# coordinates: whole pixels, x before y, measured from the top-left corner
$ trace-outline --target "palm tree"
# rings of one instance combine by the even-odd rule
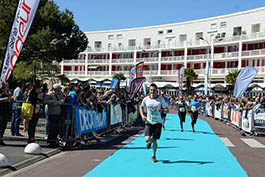
[[[199,76],[195,73],[193,68],[186,68],[184,71],[184,77],[186,81],[186,84],[185,82],[184,87],[187,87],[187,93],[190,94],[191,90],[191,86],[198,77]]]
[[[123,73],[117,73],[115,74],[114,74],[112,78],[117,78],[119,80],[118,87],[119,89],[120,87],[120,81],[122,80],[126,80],[126,78]]]
[[[230,72],[228,73],[225,78],[226,83],[228,83],[232,85],[232,89],[233,91],[236,81],[236,80],[238,76],[241,71],[242,70],[234,70],[236,71]]]

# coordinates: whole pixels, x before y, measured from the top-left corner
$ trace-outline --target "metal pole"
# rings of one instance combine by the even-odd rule
[[[206,68],[208,65],[207,74],[207,82],[209,78],[209,87],[207,85],[207,88],[209,88],[209,93],[210,93],[211,87],[211,57],[210,60],[210,66],[209,63],[209,56],[211,53],[211,46],[209,42],[207,41],[209,40],[207,40],[202,37],[200,37],[200,39],[206,42],[209,48],[208,47],[208,52],[206,66],[207,64]],[[210,73],[209,75],[209,71],[210,69]],[[207,91],[208,94],[208,89]],[[207,83],[208,85],[208,82]]]

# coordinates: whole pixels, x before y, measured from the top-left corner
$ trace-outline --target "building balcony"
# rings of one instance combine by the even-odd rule
[[[163,62],[165,62],[170,61],[168,62],[177,61],[184,61],[184,56],[174,56],[170,57],[162,57],[161,60]]]
[[[63,63],[66,64],[72,65],[73,64],[78,64],[76,65],[80,64],[78,65],[83,64],[85,64],[85,60],[79,60],[74,59],[70,60],[64,60]]]
[[[161,70],[161,75],[164,75],[169,76],[167,75],[172,76],[170,75],[174,76],[173,75],[177,76],[179,71],[180,70]]]
[[[88,59],[88,63],[101,64],[109,64],[109,59]]]
[[[122,64],[127,63],[134,63],[134,58],[124,58],[122,59],[113,59],[112,62],[113,64],[120,63]]]
[[[265,49],[261,49],[257,50],[254,50],[242,51],[242,57],[253,56],[260,56],[265,55]]]
[[[146,63],[158,63],[159,59],[158,57],[151,57],[153,58],[149,57],[147,58],[137,58],[136,61],[137,63],[143,61]]]

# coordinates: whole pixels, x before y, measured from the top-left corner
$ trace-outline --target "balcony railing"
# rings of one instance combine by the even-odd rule
[[[70,60],[64,60],[64,64],[85,64],[85,60],[81,60],[74,59]]]
[[[64,71],[63,74],[71,76],[76,76],[85,75],[85,71]]]
[[[152,49],[171,48],[184,48],[184,42],[179,42],[174,40],[173,42],[169,44],[165,44],[163,40],[161,44],[145,45],[136,44],[136,46],[127,46],[115,47],[115,46],[107,48],[96,48],[92,49],[92,48],[87,49],[87,52],[98,52],[117,51],[122,51],[135,50]],[[224,37],[214,39],[213,42],[215,44],[229,42],[236,42],[242,40],[247,40],[256,39],[265,38],[265,32],[259,32],[257,33],[250,33],[252,34],[234,36]],[[204,42],[206,41],[199,40],[196,40],[192,41],[187,41],[187,46],[193,46],[208,45]]]
[[[92,75],[100,76],[104,76],[109,75],[109,71],[87,71],[87,75],[89,76],[90,75],[94,76]]]
[[[187,56],[187,60],[196,60],[205,59],[209,58],[209,60],[211,56],[207,54],[206,55],[204,54],[202,55],[189,55]]]
[[[109,64],[109,59],[88,59],[88,63],[97,63],[101,64],[101,63],[105,64]]]
[[[184,56],[174,56],[170,57],[163,57],[162,56],[161,61],[184,61]]]
[[[143,72],[145,77],[145,75],[152,76],[150,75],[154,76],[158,75],[158,70],[146,70]]]
[[[133,63],[134,62],[134,58],[124,58],[122,59],[114,59],[113,58],[112,63]]]
[[[151,57],[153,58],[150,57],[148,58],[137,58],[136,61],[137,63],[143,61],[146,63],[148,62],[153,63],[153,62],[156,63],[160,60],[159,59],[158,57]]]
[[[129,75],[129,71],[112,71],[111,74],[113,75],[119,73],[121,73],[125,75]]]
[[[265,55],[265,49],[260,49],[262,50],[254,50],[242,51],[242,56],[254,56],[261,55]]]
[[[178,75],[178,70],[161,70],[161,75]]]

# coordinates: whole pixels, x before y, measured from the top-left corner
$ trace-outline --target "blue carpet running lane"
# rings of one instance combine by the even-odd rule
[[[143,134],[130,143],[126,145],[85,175],[85,177],[177,177],[175,176],[184,177],[246,177],[247,175],[229,150],[213,132],[207,122],[198,119],[197,123],[195,126],[196,133],[191,132],[191,118],[187,115],[185,124],[184,125],[184,132],[180,132],[180,125],[178,116],[175,114],[168,114],[166,121],[166,130],[162,130],[162,134],[160,140],[158,140],[157,163],[152,163],[152,149],[147,150]]]

